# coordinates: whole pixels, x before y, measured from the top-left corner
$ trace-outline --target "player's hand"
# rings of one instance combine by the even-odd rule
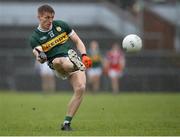
[[[38,61],[41,63],[43,63],[47,61],[47,57],[45,53],[44,52],[40,52],[38,56]]]
[[[86,68],[88,68],[92,67],[92,62],[91,58],[90,58],[85,54],[83,54],[82,57],[82,61]]]
[[[46,54],[42,51],[41,51],[36,48],[35,49],[38,53],[37,60],[41,63],[43,63],[47,61],[47,57]]]

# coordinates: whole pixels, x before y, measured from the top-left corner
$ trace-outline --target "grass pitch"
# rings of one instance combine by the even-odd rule
[[[171,94],[167,93],[166,94],[158,93],[147,93],[149,94],[141,93],[124,93],[117,95],[113,95],[109,93],[96,95],[86,94],[82,104],[72,122],[72,128],[75,130],[71,132],[64,132],[59,130],[59,126],[63,121],[66,110],[67,104],[73,93],[68,94],[66,93],[61,93],[50,95],[45,95],[38,93],[27,93],[5,92],[0,92],[0,135],[3,136],[11,135],[18,136],[34,135],[39,136],[74,136],[72,135],[81,136],[86,136],[84,135],[93,136],[113,136],[117,135],[140,136],[156,136],[154,135],[165,136],[180,135],[180,94],[178,93]]]

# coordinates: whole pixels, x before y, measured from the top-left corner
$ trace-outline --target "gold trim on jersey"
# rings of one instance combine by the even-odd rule
[[[63,33],[59,35],[47,42],[43,44],[42,43],[42,48],[44,52],[46,52],[50,50],[52,48],[58,45],[58,44],[62,44],[66,42],[68,39],[69,38],[66,32],[63,32]]]

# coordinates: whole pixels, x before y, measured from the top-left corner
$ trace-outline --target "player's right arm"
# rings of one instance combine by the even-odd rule
[[[33,53],[36,58],[37,61],[41,63],[43,63],[47,61],[47,57],[45,53],[43,51],[41,46],[38,46],[33,49]]]
[[[47,61],[47,57],[45,53],[44,53],[42,48],[34,37],[31,37],[30,40],[30,44],[33,50],[34,51],[32,51],[35,57],[38,62],[43,63]]]

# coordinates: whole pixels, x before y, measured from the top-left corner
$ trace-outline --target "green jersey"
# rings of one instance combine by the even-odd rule
[[[91,59],[93,64],[92,67],[93,68],[101,67],[101,58],[102,60],[101,55],[99,52],[99,51],[94,52],[90,50],[89,52],[89,56]]]
[[[62,56],[67,55],[68,50],[71,48],[72,48],[72,42],[69,37],[72,33],[73,31],[68,25],[68,24],[60,20],[56,21],[53,21],[52,24],[52,28],[48,31],[42,31],[39,27],[36,29],[35,29],[30,38],[30,44],[33,49],[38,46],[41,46],[43,50],[47,56],[48,60],[52,59],[54,57],[58,56]]]

